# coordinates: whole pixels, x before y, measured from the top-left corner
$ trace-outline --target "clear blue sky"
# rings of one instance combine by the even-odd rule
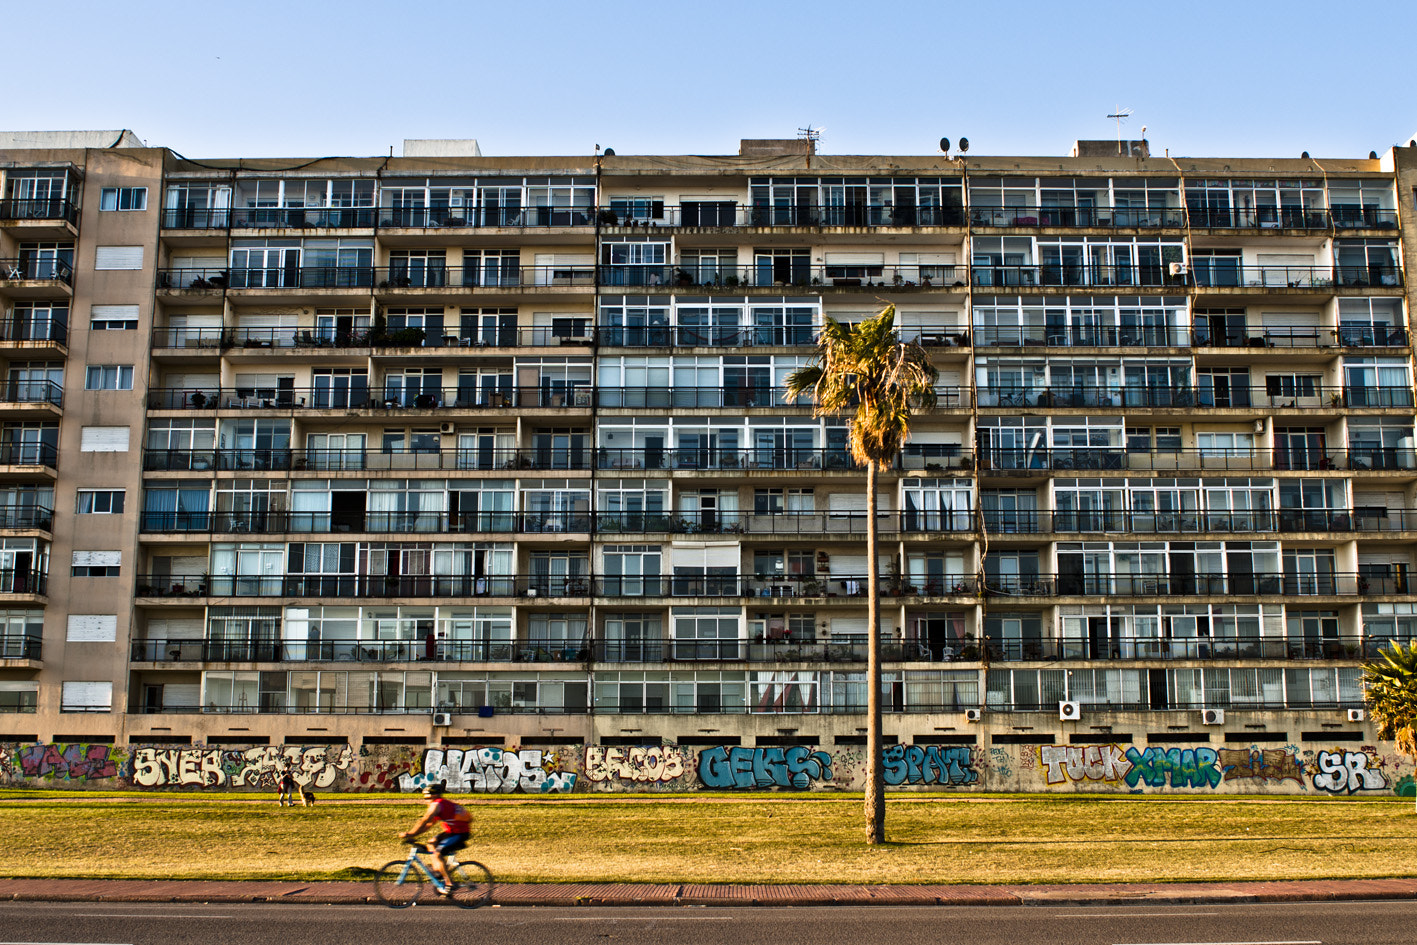
[[[1133,109],[1123,134],[1138,138],[1145,124],[1154,153],[1199,156],[1365,156],[1417,135],[1417,79],[1407,57],[1417,25],[1417,3],[1380,2],[1352,8],[1333,3],[1188,0],[1184,2],[879,2],[736,0],[705,2],[380,2],[78,2],[65,5],[17,4],[6,13],[4,126],[10,130],[129,127],[146,141],[192,157],[382,155],[405,138],[476,137],[487,155],[590,154],[597,143],[622,153],[734,154],[742,137],[793,137],[807,123],[824,128],[823,153],[932,154],[940,137],[969,137],[974,154],[1065,155],[1076,138],[1114,138],[1116,125],[1104,117],[1119,106]]]

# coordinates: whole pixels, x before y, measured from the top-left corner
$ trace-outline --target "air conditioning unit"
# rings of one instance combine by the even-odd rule
[[[1366,715],[1365,710],[1361,708],[1356,709],[1347,709],[1347,720],[1350,722],[1361,722],[1365,721]]]
[[[1170,262],[1168,268],[1169,274],[1174,277],[1185,276],[1188,271],[1187,263],[1181,262]]]
[[[434,712],[432,715],[432,724],[436,727],[449,727],[452,723],[452,717],[451,713],[445,712]]]
[[[982,714],[982,710],[977,708],[965,709],[965,720],[971,722],[977,722],[981,720]]]
[[[1201,713],[1201,723],[1205,725],[1219,725],[1224,723],[1225,717],[1225,713],[1223,709],[1203,709]]]
[[[573,405],[577,407],[590,407],[592,404],[592,392],[589,390],[574,390]]]
[[[445,422],[440,425],[440,433],[446,435],[455,433],[455,424],[451,422]]]
[[[1081,707],[1080,703],[1073,701],[1063,701],[1058,703],[1059,716],[1061,720],[1076,720],[1080,718],[1081,714]]]

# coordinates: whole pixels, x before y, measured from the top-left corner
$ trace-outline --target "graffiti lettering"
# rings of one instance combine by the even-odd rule
[[[1333,793],[1352,793],[1363,790],[1381,790],[1387,788],[1387,781],[1381,772],[1369,766],[1369,758],[1367,752],[1336,752],[1320,751],[1317,755],[1317,765],[1319,772],[1313,777],[1313,783],[1316,788]]]
[[[740,746],[726,747],[720,746],[700,751],[698,765],[699,778],[705,787],[715,788],[792,787],[805,790],[815,781],[831,779],[831,755],[805,746],[750,748]]]
[[[593,782],[605,782],[613,778],[640,783],[672,781],[683,776],[686,770],[684,754],[676,747],[648,746],[644,747],[590,747],[585,752],[585,776]]]
[[[71,744],[67,745],[50,744],[29,746],[19,749],[16,754],[23,777],[30,778],[77,780],[90,780],[116,777],[119,773],[115,758],[117,751],[106,745]]]
[[[1059,784],[1069,780],[1073,782],[1091,781],[1098,782],[1116,782],[1124,778],[1132,768],[1132,763],[1124,756],[1121,748],[1117,745],[1059,746],[1039,746],[1039,762],[1046,772],[1047,784]]]
[[[1163,749],[1149,746],[1144,752],[1129,746],[1125,757],[1132,766],[1125,776],[1125,783],[1134,788],[1139,782],[1154,787],[1164,787],[1169,781],[1170,787],[1215,787],[1220,783],[1222,775],[1217,765],[1217,751],[1204,746],[1191,749]]]
[[[289,746],[253,748],[244,751],[195,748],[137,748],[133,754],[133,783],[143,787],[207,787],[224,786],[241,787],[272,786],[280,771],[288,770],[303,787],[327,788],[333,785],[338,775],[350,767],[352,753],[348,746],[310,747]]]
[[[1280,782],[1289,780],[1304,784],[1303,764],[1292,751],[1284,749],[1220,749],[1218,753],[1223,781],[1254,780],[1265,782]]]
[[[494,747],[470,749],[430,749],[425,752],[422,773],[405,775],[400,778],[400,789],[407,791],[420,790],[427,783],[446,781],[448,791],[455,792],[496,793],[564,793],[574,791],[577,774],[560,771],[557,755],[534,749],[510,751]]]
[[[962,747],[895,745],[883,749],[883,774],[886,785],[925,784],[958,785],[972,784],[978,781],[978,773],[973,766],[970,749]]]

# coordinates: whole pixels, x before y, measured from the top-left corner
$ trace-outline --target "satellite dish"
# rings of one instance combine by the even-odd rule
[[[1371,160],[1376,160],[1378,156],[1375,151],[1370,151],[1369,158]]]
[[[1302,159],[1310,159],[1310,155],[1308,151],[1304,151],[1300,153]]]
[[[615,156],[615,152],[613,148],[607,148],[603,152],[605,156]]]
[[[961,137],[958,143],[958,147],[961,152],[967,152],[969,148],[969,142],[967,138]]]
[[[946,137],[942,137],[939,142],[939,149],[943,152],[948,153],[950,149],[950,140]]]

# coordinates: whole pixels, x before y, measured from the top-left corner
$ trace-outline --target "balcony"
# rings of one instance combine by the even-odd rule
[[[70,239],[76,234],[79,221],[79,207],[70,196],[49,198],[14,198],[0,199],[0,227],[14,230],[17,237],[24,239]]]
[[[1039,598],[1097,596],[1129,598],[1163,596],[1230,596],[1341,597],[1398,595],[1408,593],[1408,581],[1402,576],[1384,578],[1363,573],[1330,571],[1313,573],[1263,572],[1202,573],[1181,574],[1169,573],[1144,574],[1116,573],[1043,574],[1021,577],[985,576],[985,594],[991,598]]]
[[[284,208],[270,207],[246,207],[217,212],[229,215],[231,229],[369,229],[374,228],[377,214],[376,207],[359,207]]]
[[[1161,452],[1133,452],[1120,448],[1102,447],[1098,448],[991,448],[979,453],[980,470],[986,475],[1006,476],[1041,474],[1062,470],[1102,470],[1168,472],[1199,470],[1241,472],[1277,470],[1349,470],[1356,471],[1417,469],[1417,452],[1405,449],[1310,449],[1303,447],[1269,450],[1180,450]]]
[[[976,325],[973,330],[974,344],[980,347],[1189,347],[1192,341],[1191,329],[1172,326],[1137,325],[1133,326],[1005,325]]]
[[[590,205],[576,206],[394,207],[384,206],[377,208],[377,226],[382,229],[391,228],[439,229],[472,227],[481,228],[507,228],[526,229],[564,227],[589,227],[595,223],[595,211]]]
[[[1203,257],[1193,259],[1189,276],[1182,275],[1179,280],[1203,289],[1233,291],[1225,294],[1239,294],[1259,288],[1267,290],[1330,291],[1336,286],[1340,288],[1400,288],[1404,283],[1401,271],[1391,265],[1287,266],[1278,265],[1250,266],[1212,261]]]
[[[1397,229],[1397,212],[1393,210],[1368,209],[1355,207],[1328,209],[1324,208],[1266,207],[1248,209],[1195,207],[1186,211],[1192,228],[1256,230],[1254,229],[1327,230],[1331,229],[1392,230]]]
[[[53,510],[35,505],[0,505],[0,529],[48,531],[52,529],[53,519]]]
[[[1406,387],[1377,388],[1316,384],[1292,385],[1289,393],[1280,393],[1281,387],[1229,385],[1218,387],[1163,386],[1107,388],[1097,387],[981,387],[978,392],[979,407],[1043,407],[1120,409],[1141,408],[1164,409],[1172,408],[1239,409],[1248,410],[1257,408],[1269,413],[1291,410],[1311,411],[1322,408],[1411,408],[1414,402],[1413,390]]]
[[[809,449],[769,448],[742,450],[668,449],[659,450],[599,448],[596,452],[596,465],[599,469],[622,470],[682,470],[686,471],[751,470],[803,470],[856,471],[861,469],[845,449]]]
[[[52,296],[57,289],[67,296],[71,293],[73,273],[72,265],[64,260],[48,258],[38,259],[22,258],[0,258],[0,291],[12,297],[39,297]]]
[[[63,387],[58,383],[48,379],[25,380],[10,379],[0,382],[0,411],[14,412],[23,406],[34,405],[46,405],[61,409],[63,401]],[[31,413],[27,410],[20,410],[24,413]]]
[[[6,663],[10,661],[24,661],[37,662],[42,659],[42,640],[40,636],[21,634],[2,634],[0,638],[0,663]]]
[[[44,596],[47,592],[47,575],[45,570],[5,568],[0,570],[0,593],[9,594]]]
[[[45,349],[67,345],[67,325],[64,320],[55,318],[7,317],[0,320],[0,348],[11,349]]]
[[[587,512],[383,512],[374,511],[322,512],[260,511],[143,511],[139,528],[145,533],[291,534],[454,534],[479,532],[505,534],[540,534],[589,533],[592,529],[592,514]]]
[[[1166,228],[1178,229],[1186,227],[1186,211],[1178,207],[1149,208],[1041,207],[1012,206],[1006,207],[994,207],[972,206],[969,211],[971,225],[975,227],[996,228],[1040,227],[1045,228],[1128,228],[1147,229]]]
[[[1357,635],[1335,636],[1161,637],[1103,633],[1092,638],[1066,637],[1060,635],[1002,639],[986,638],[982,645],[989,662],[1092,660],[1301,660],[1355,659],[1365,647],[1362,637]]]
[[[517,408],[588,408],[594,405],[596,392],[589,388],[554,389],[540,386],[510,387],[488,390],[455,387],[437,391],[371,390],[366,387],[335,388],[321,386],[271,389],[239,388],[150,388],[148,399],[148,410],[260,410],[271,409],[294,410],[417,410]],[[735,392],[704,388],[703,406],[708,406],[709,392],[716,392],[719,400],[732,399]],[[740,406],[721,403],[717,406]]]
[[[886,205],[822,206],[814,204],[775,206],[746,206],[732,200],[660,205],[652,207],[610,206],[603,206],[596,211],[601,226],[629,231],[671,228],[805,227],[809,228],[832,227],[963,227],[965,222],[965,210],[960,207],[905,205],[898,206]]]
[[[38,473],[48,472],[52,475],[57,466],[58,447],[54,444],[41,442],[0,442],[0,467],[13,467],[1,472],[18,476],[32,476]]]

